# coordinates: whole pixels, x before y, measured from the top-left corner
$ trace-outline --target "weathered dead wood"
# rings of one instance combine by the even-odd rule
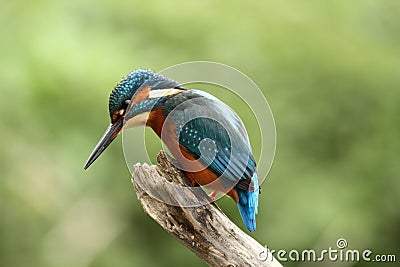
[[[155,192],[164,199],[169,198],[191,198],[208,197],[204,192],[203,196],[194,195],[177,196],[175,192],[170,192],[166,185],[172,183],[188,186],[190,182],[187,177],[169,162],[165,153],[161,151],[157,158],[159,169],[155,166],[150,166],[146,164],[136,164],[132,180],[138,198],[147,214],[149,215],[169,233],[198,256],[211,266],[282,266],[262,245],[246,234],[233,223],[227,217],[214,203],[196,207],[184,207],[169,205],[159,201],[148,194],[137,184],[151,184],[154,193]]]

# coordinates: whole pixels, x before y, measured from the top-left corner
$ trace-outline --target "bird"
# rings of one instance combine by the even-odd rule
[[[227,105],[212,95],[200,90],[191,90],[187,89],[174,80],[148,69],[137,69],[129,73],[115,86],[110,95],[108,107],[111,123],[94,149],[84,166],[85,171],[111,143],[123,129],[131,127],[148,126],[158,135],[194,186],[199,185],[209,187],[212,191],[210,196],[213,201],[218,192],[226,193],[236,202],[243,221],[248,231],[252,232],[256,230],[256,215],[258,211],[258,202],[260,190],[256,164],[245,126],[237,114]]]

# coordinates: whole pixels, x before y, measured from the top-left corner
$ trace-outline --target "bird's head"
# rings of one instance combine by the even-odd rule
[[[164,97],[177,91],[183,90],[176,81],[172,80],[150,70],[145,70],[139,69],[131,72],[118,83],[112,91],[109,98],[109,112],[111,123],[93,151],[84,167],[85,170],[92,164],[109,145],[113,141],[124,126],[137,126],[145,123],[149,113],[157,107],[157,103]]]

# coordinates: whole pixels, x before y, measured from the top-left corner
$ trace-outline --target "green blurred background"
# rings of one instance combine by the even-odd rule
[[[49,1],[2,1],[0,9],[0,72],[1,86],[0,109],[1,115],[0,154],[0,266],[100,266],[205,266],[203,262],[167,234],[144,213],[135,196],[123,156],[120,137],[89,170],[84,172],[82,166],[109,122],[107,107],[109,93],[122,76],[139,67],[158,71],[175,64],[195,60],[207,60],[225,63],[243,71],[259,85],[268,100],[274,114],[277,128],[277,152],[271,172],[262,187],[257,231],[252,236],[272,249],[319,249],[336,248],[336,239],[346,237],[350,249],[370,249],[376,254],[395,254],[400,261],[400,185],[399,181],[400,119],[400,2],[383,0],[335,1],[306,0],[300,1],[185,1]],[[226,198],[218,203],[239,226],[243,227],[234,202]],[[346,262],[336,266],[371,266],[375,264]],[[286,266],[307,266],[311,264],[288,262]]]

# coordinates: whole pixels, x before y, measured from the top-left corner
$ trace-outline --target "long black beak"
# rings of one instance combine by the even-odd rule
[[[101,154],[111,143],[116,137],[122,128],[123,124],[123,117],[120,117],[118,120],[109,126],[104,134],[94,149],[84,167],[84,170],[86,170]]]

